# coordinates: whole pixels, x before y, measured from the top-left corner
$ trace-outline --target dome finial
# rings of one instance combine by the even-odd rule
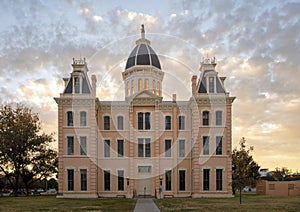
[[[142,24],[141,27],[141,36],[144,40],[145,36],[145,33],[144,24]]]

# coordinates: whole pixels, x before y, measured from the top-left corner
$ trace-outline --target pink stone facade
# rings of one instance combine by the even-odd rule
[[[125,85],[125,101],[103,101],[96,97],[96,77],[92,76],[90,81],[88,74],[88,68],[85,60],[73,60],[73,70],[69,78],[65,80],[65,90],[55,99],[58,105],[58,124],[59,170],[58,178],[59,188],[59,197],[67,197],[90,198],[123,196],[129,198],[141,195],[154,196],[158,198],[167,197],[232,197],[231,180],[232,104],[234,100],[224,88],[225,77],[219,77],[215,69],[216,63],[214,58],[201,61],[199,76],[191,76],[191,96],[184,101],[177,101],[175,94],[172,101],[164,101],[162,97],[163,79],[164,73],[161,69],[159,61],[155,63],[154,53],[150,48],[150,43],[142,33],[142,37],[137,42],[137,49],[148,49],[150,64],[145,64],[148,60],[139,61],[138,50],[130,65],[130,57],[127,62],[126,68],[122,74]]]

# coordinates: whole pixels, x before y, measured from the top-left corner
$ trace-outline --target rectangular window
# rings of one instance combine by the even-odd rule
[[[222,111],[216,111],[216,125],[220,126],[221,124],[222,126]]]
[[[214,93],[215,91],[215,86],[214,79],[215,81],[214,77],[209,77],[209,93]]]
[[[86,118],[86,112],[85,111],[81,111],[80,114],[80,126],[86,126],[87,125]]]
[[[148,139],[145,139],[145,157],[151,157],[151,145],[149,137]]]
[[[179,140],[179,157],[185,157],[185,140]]]
[[[222,136],[216,136],[216,155],[222,155]]]
[[[108,116],[104,116],[104,130],[110,130],[110,117]]]
[[[118,191],[124,191],[124,171],[122,170],[118,170]]]
[[[169,140],[165,140],[165,157],[171,157],[171,140],[167,139]]]
[[[68,149],[67,147],[68,151],[68,155],[74,155],[74,137],[73,136],[69,136],[67,137],[67,141]]]
[[[73,117],[73,112],[72,111],[68,111],[67,114],[67,126],[74,126]]]
[[[87,153],[87,137],[85,136],[80,136],[80,155],[86,155]]]
[[[150,138],[138,138],[138,157],[151,157],[151,145]]]
[[[218,191],[222,191],[222,176],[223,170],[221,169],[216,169],[216,190]]]
[[[123,157],[124,155],[124,140],[117,140],[118,153],[118,157]]]
[[[165,116],[165,130],[171,130],[171,116]]]
[[[110,171],[106,170],[104,172],[104,191],[110,191]]]
[[[80,93],[80,78],[78,77],[74,77],[74,90],[76,94]]]
[[[204,191],[208,191],[210,188],[210,169],[203,169],[203,189]]]
[[[104,157],[110,157],[110,140],[104,140]]]
[[[81,191],[87,191],[87,170],[85,169],[81,169],[80,172],[80,177],[81,187]]]
[[[172,185],[171,178],[171,172],[172,174],[171,170],[169,170],[165,172],[165,187],[166,191],[171,191],[172,190],[171,183]]]
[[[209,155],[209,136],[203,136],[203,155]]]
[[[143,121],[144,123],[143,118],[143,113],[138,113],[138,130],[143,130]]]
[[[144,140],[139,138],[138,141],[138,157],[144,157]]]
[[[69,169],[67,170],[68,184],[68,191],[74,191],[74,171],[73,169]]]
[[[185,128],[185,117],[183,116],[179,116],[179,130],[184,130]]]
[[[145,113],[145,130],[150,130],[150,125],[151,127],[150,123],[151,119],[150,121],[150,113]]]
[[[181,191],[185,191],[185,177],[186,171],[184,170],[179,170],[179,190]]]
[[[123,121],[123,116],[118,116],[117,119],[117,126],[118,130],[124,130]]]
[[[203,111],[202,115],[203,121],[203,126],[208,126],[209,124],[209,111]]]

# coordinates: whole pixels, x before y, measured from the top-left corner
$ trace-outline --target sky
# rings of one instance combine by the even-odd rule
[[[121,74],[125,67],[126,60],[140,35],[140,25],[145,24],[146,38],[151,40],[151,46],[159,56],[165,76],[162,87],[164,99],[168,101],[175,92],[178,99],[187,100],[191,95],[191,75],[200,75],[199,67],[203,57],[216,57],[219,76],[226,76],[225,87],[236,99],[233,104],[233,147],[237,147],[241,137],[245,137],[247,146],[254,146],[253,157],[262,168],[288,167],[294,171],[300,171],[300,58],[300,0],[283,1],[279,0],[244,1],[232,0],[199,1],[155,0],[149,1],[127,0],[93,1],[57,0],[48,1],[2,0],[0,18],[2,22],[0,26],[0,104],[23,103],[39,114],[43,130],[48,133],[54,132],[57,138],[57,106],[53,98],[63,92],[63,77],[68,77],[71,71],[72,58],[87,58],[89,73],[97,75],[97,95],[100,100],[122,100],[124,96],[124,87]]]

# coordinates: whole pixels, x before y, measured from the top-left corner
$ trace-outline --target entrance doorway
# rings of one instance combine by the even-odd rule
[[[138,166],[138,184],[137,193],[139,196],[143,196],[143,195],[147,196],[151,195],[152,187],[152,176],[151,178],[152,167],[150,166]]]

